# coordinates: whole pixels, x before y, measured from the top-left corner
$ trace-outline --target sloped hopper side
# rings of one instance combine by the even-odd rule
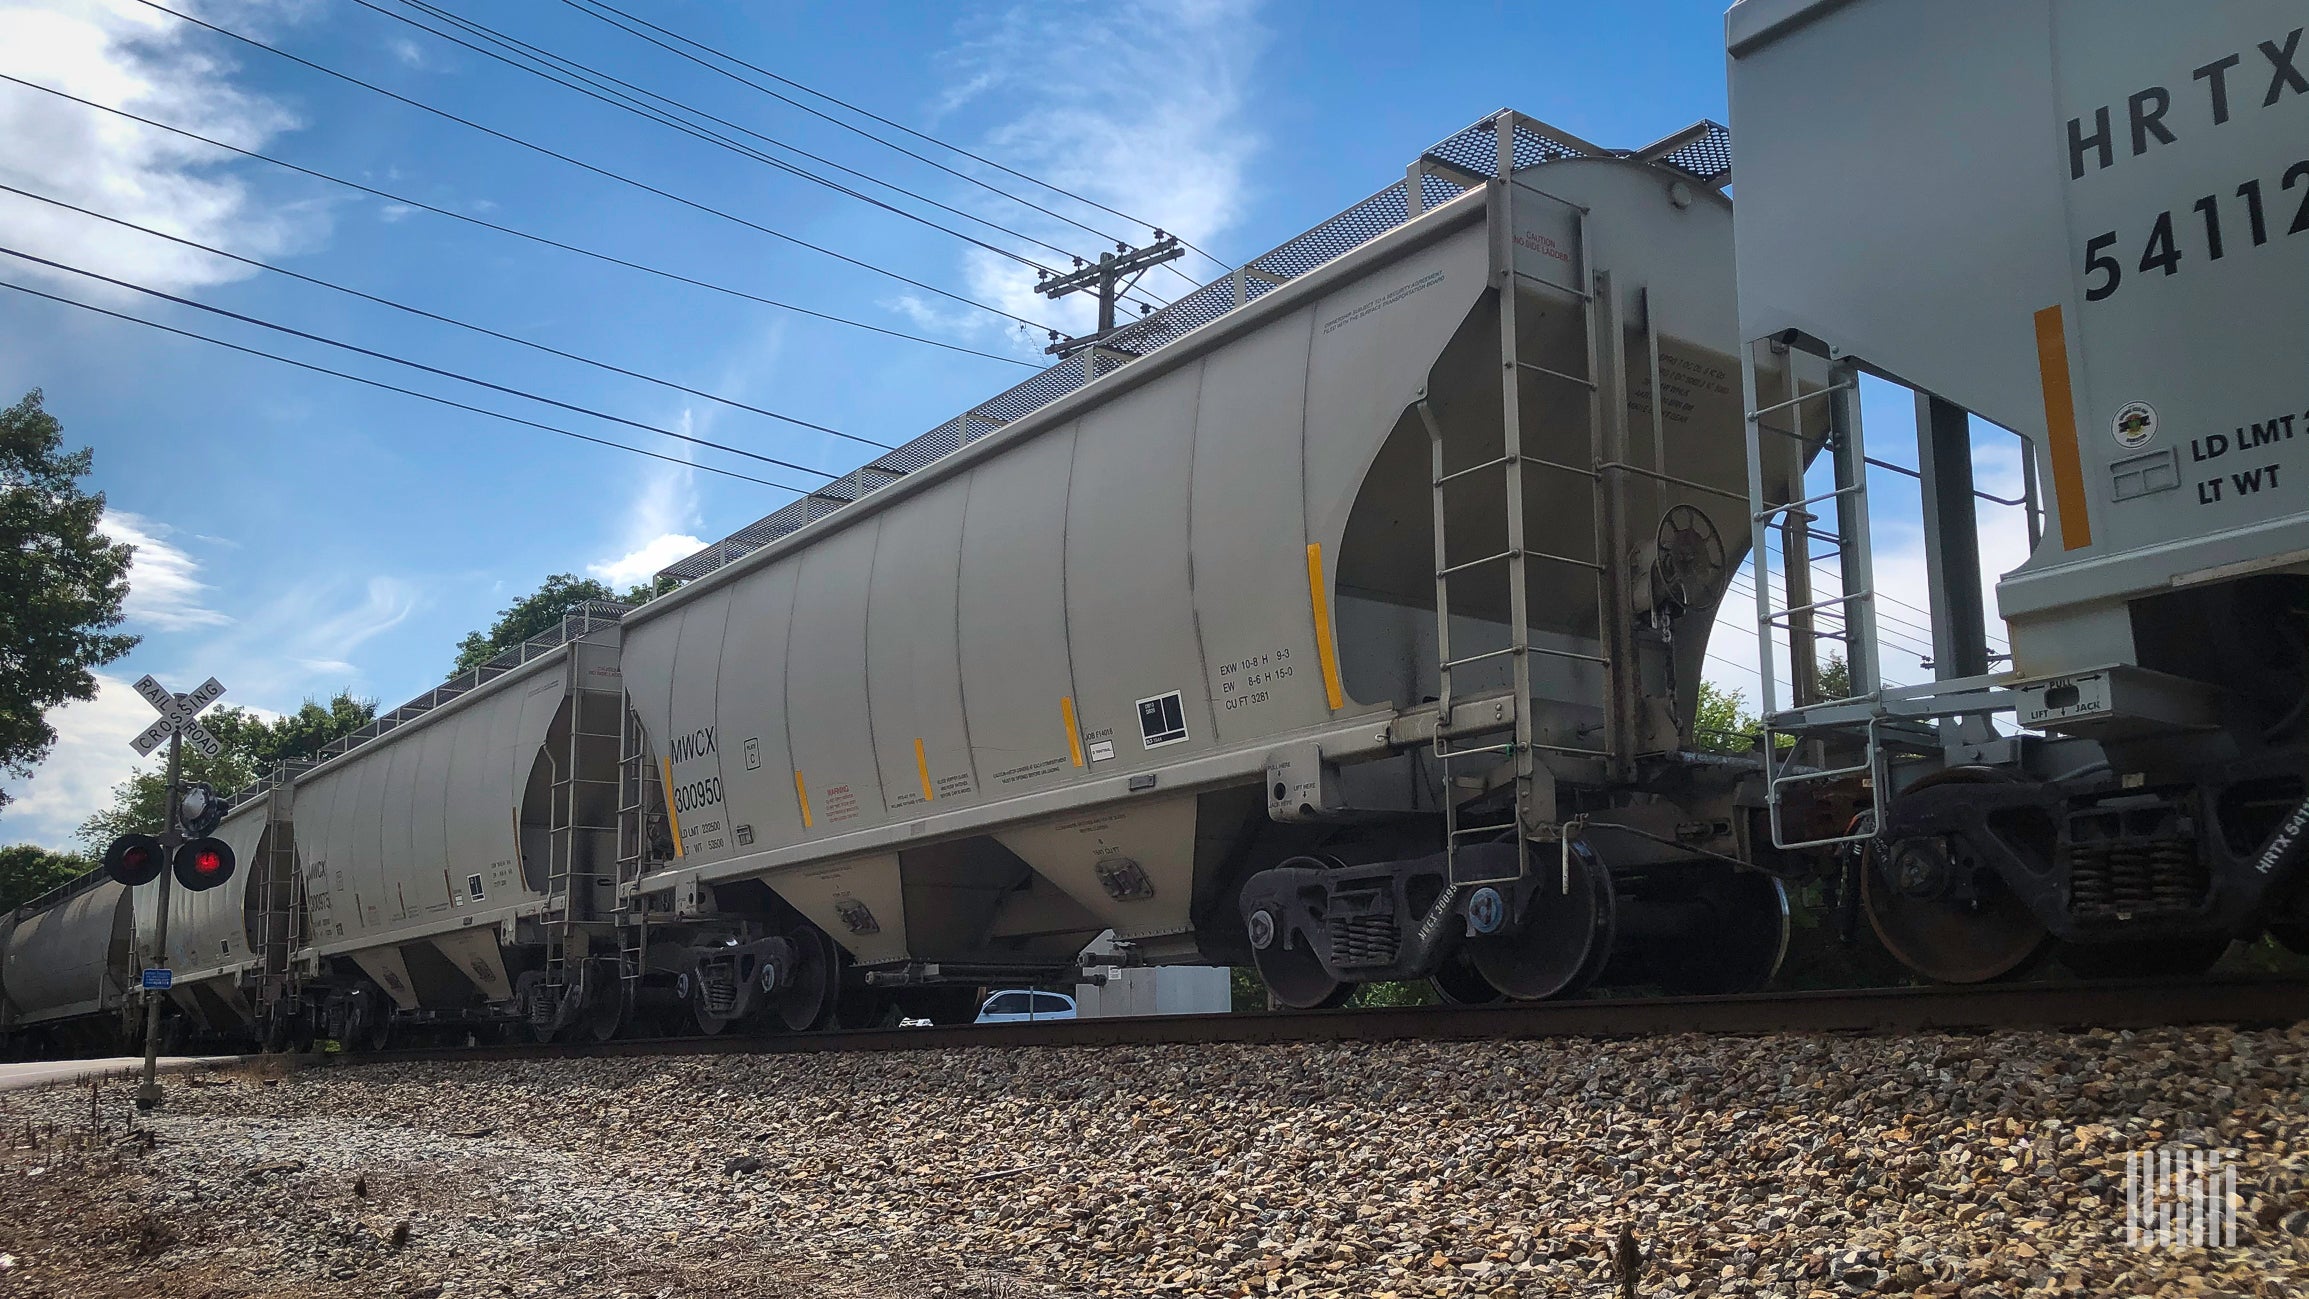
[[[1605,708],[1604,641],[1596,564],[1616,565],[1623,590],[1610,616],[1648,629],[1651,564],[1662,519],[1681,506],[1704,515],[1723,546],[1722,573],[1674,623],[1673,651],[1654,643],[1638,655],[1643,705],[1639,752],[1685,746],[1716,608],[1747,550],[1745,446],[1738,379],[1729,204],[1709,193],[1678,209],[1657,174],[1627,163],[1569,162],[1546,167],[1535,182],[1587,208],[1592,267],[1611,276],[1599,321],[1608,332],[1596,340],[1603,412],[1624,399],[1625,469],[1594,475],[1599,455],[1588,389],[1576,380],[1591,374],[1585,307],[1570,293],[1519,279],[1517,311],[1528,611],[1531,644],[1587,658],[1534,653],[1532,676],[1540,726],[1559,742],[1592,748]],[[1336,604],[1343,683],[1353,699],[1407,707],[1435,698],[1438,680],[1432,447],[1429,429],[1415,405],[1404,408],[1365,476],[1340,544]],[[1446,485],[1447,565],[1470,564],[1508,549],[1505,472],[1481,467],[1506,451],[1497,288],[1473,307],[1429,374],[1428,410],[1442,431],[1444,474],[1469,471]],[[1451,653],[1455,660],[1507,645],[1508,566],[1492,562],[1451,577]],[[1507,688],[1510,660],[1503,655],[1455,671],[1457,694]],[[1767,480],[1783,493],[1798,472],[1794,441],[1767,438]],[[1600,494],[1616,490],[1625,524],[1616,548],[1598,535]],[[1666,398],[1655,421],[1652,387],[1655,369]]]

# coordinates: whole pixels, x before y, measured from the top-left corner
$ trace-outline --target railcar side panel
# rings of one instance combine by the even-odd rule
[[[958,545],[969,488],[965,480],[941,484],[903,509],[886,512],[881,519],[867,619],[867,664],[876,757],[886,798],[893,814],[919,817],[935,803],[974,799],[979,791],[965,715],[957,642],[960,552]]]
[[[825,835],[886,821],[888,811],[874,751],[867,683],[867,624],[869,597],[880,521],[878,517],[832,535],[800,556],[798,582],[785,662],[784,684],[793,766],[807,793],[815,832]]]
[[[1065,549],[1066,499],[1076,433],[1071,424],[1025,442],[973,467],[960,551],[960,660],[975,763],[988,798],[1003,798],[1070,782],[1080,777],[1084,764],[1065,613]]]

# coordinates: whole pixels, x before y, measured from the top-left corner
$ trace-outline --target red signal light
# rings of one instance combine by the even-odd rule
[[[166,864],[160,841],[148,835],[130,834],[121,836],[108,845],[103,858],[103,865],[112,878],[124,886],[137,887],[157,879]]]
[[[221,839],[207,837],[189,841],[178,849],[174,861],[174,876],[180,885],[190,890],[204,890],[224,884],[234,873],[235,856],[230,846]]]

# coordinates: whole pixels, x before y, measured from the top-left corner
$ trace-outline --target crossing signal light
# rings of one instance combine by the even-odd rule
[[[127,887],[137,887],[157,879],[166,865],[166,859],[160,841],[152,835],[133,833],[120,836],[108,845],[103,856],[103,865],[112,879]]]
[[[177,882],[188,891],[200,891],[216,887],[228,881],[234,873],[235,857],[231,847],[219,838],[204,837],[184,843],[175,854],[174,871]]]

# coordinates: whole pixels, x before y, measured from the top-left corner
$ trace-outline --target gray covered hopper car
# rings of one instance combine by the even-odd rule
[[[1773,663],[1805,664],[1814,651],[1789,618],[1763,607],[1765,720],[1778,731],[1849,746],[1893,796],[1839,837],[1870,845],[1862,893],[1876,932],[1913,969],[1940,979],[1980,979],[2022,967],[2052,939],[2082,972],[2199,969],[2262,930],[2309,950],[2309,908],[2301,868],[2309,812],[2309,477],[2309,9],[2297,0],[2182,5],[2146,0],[1741,0],[1727,18],[1739,185],[1739,266],[1744,358],[1811,354],[1916,390],[1935,682],[1878,689],[1866,485],[1848,471],[1862,454],[1856,431],[1838,451],[1837,508],[1821,525],[1849,595],[1815,622],[1852,650],[1853,698],[1776,700]],[[2011,655],[1993,655],[1983,616],[1969,413],[2020,437],[2032,549],[1996,586]],[[1768,782],[1776,810],[1804,777],[1790,770]],[[1781,826],[1780,844],[1821,846],[1823,836]],[[1770,379],[1757,380],[1750,407],[1772,401]]]
[[[713,910],[719,892],[757,881],[890,987],[918,979],[1055,974],[1106,928],[1147,961],[1257,962],[1282,1000],[1309,1005],[1363,979],[1432,975],[1459,956],[1459,931],[1494,955],[1459,985],[1471,995],[1556,993],[1602,969],[1620,867],[1707,873],[1711,904],[1731,913],[1718,980],[1761,981],[1778,957],[1784,901],[1763,877],[1712,879],[1746,841],[1730,773],[1685,758],[1709,617],[1739,559],[1743,475],[1728,200],[1661,156],[1616,157],[1508,113],[1518,163],[1312,272],[627,616],[622,630],[625,679],[665,804],[673,851],[626,886],[669,918]],[[1530,887],[1560,862],[1594,878],[1565,903]],[[1793,482],[1793,448],[1772,469]]]
[[[132,910],[127,890],[100,875],[90,874],[18,909],[0,921],[0,1032],[54,1047],[76,1048],[117,1044],[125,1028],[131,987],[137,977],[132,945]]]

